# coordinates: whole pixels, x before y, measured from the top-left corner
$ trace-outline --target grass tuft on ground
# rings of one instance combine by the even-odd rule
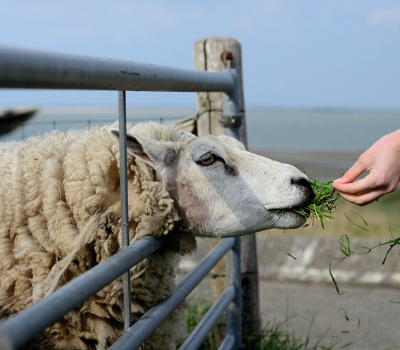
[[[311,320],[307,334],[303,336],[293,333],[287,332],[289,331],[284,329],[287,328],[287,322],[289,319],[286,321],[271,321],[266,323],[257,339],[251,339],[250,346],[246,344],[246,336],[244,333],[244,350],[253,350],[255,344],[259,350],[337,350],[345,348],[354,343],[349,343],[339,348],[333,343],[325,344],[324,339],[329,329],[323,334],[319,338],[315,343],[310,343],[310,334],[314,321],[315,320]],[[196,326],[211,307],[211,305],[208,301],[202,300],[198,300],[192,307],[186,310],[185,319],[187,323],[187,329],[188,333],[192,332]],[[202,350],[215,350],[218,348],[214,340],[213,330],[203,342],[199,349]]]

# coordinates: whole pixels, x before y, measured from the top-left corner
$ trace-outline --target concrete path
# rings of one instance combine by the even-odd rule
[[[400,304],[391,302],[400,302],[400,274],[398,249],[394,249],[390,254],[386,263],[381,265],[387,249],[379,248],[367,255],[354,255],[341,262],[333,261],[332,272],[343,295],[338,295],[333,285],[329,272],[329,266],[333,258],[342,256],[339,245],[335,240],[319,238],[261,234],[257,236],[260,280],[260,306],[264,322],[275,320],[282,323],[290,316],[290,321],[283,325],[283,329],[306,337],[312,319],[314,318],[310,334],[310,345],[312,345],[327,331],[322,344],[336,343],[335,350],[350,342],[357,341],[345,349],[358,350],[365,349],[370,350],[400,349]],[[208,240],[198,240],[198,254],[182,260],[180,267],[182,271],[188,270],[208,252]],[[193,299],[206,299],[210,297],[210,279],[206,279],[192,295]],[[360,246],[373,246],[377,241],[351,239],[352,249],[361,251]],[[350,320],[348,322],[345,317],[344,310]],[[291,254],[296,260],[286,254]],[[357,326],[360,318],[360,327]]]
[[[302,335],[304,339],[310,328],[310,345],[314,345],[323,334],[328,331],[321,343],[325,345],[336,344],[335,350],[349,343],[356,342],[345,349],[358,350],[369,350],[400,349],[400,304],[393,304],[388,301],[400,301],[400,293],[398,289],[367,286],[352,286],[348,285],[343,288],[348,293],[344,295],[338,295],[332,287],[325,284],[284,282],[280,281],[267,281],[263,280],[260,284],[261,303],[260,307],[264,321],[272,320],[285,321],[288,317],[292,317],[282,328],[298,335]],[[350,320],[346,320],[344,310]],[[358,318],[361,322],[358,328]],[[310,323],[314,317],[314,323]]]

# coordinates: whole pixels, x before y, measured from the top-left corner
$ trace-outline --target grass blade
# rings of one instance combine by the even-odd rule
[[[349,221],[354,225],[368,232],[369,232],[369,230],[359,225],[354,222],[348,217],[346,213],[344,213],[344,214]]]

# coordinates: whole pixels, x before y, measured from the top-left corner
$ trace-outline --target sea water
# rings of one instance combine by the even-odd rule
[[[292,110],[249,110],[247,117],[247,129],[250,148],[275,148],[315,150],[365,150],[381,137],[400,128],[400,111],[395,112],[371,111],[332,111],[304,110],[300,111]]]
[[[400,128],[400,111],[348,111],[326,110],[294,110],[248,109],[246,113],[246,121],[249,149],[287,149],[348,151],[365,150],[384,135]],[[42,107],[30,121],[10,134],[0,137],[0,142],[15,140],[19,141],[28,137],[40,135],[55,129],[65,132],[71,129],[77,130],[95,125],[102,125],[118,120],[117,108],[107,107],[90,108],[86,107]],[[163,123],[182,118],[195,115],[197,110],[189,108],[127,108],[127,119],[133,123],[148,120],[152,120]]]

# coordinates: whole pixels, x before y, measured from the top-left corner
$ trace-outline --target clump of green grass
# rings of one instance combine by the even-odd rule
[[[189,335],[201,320],[205,314],[209,311],[210,307],[212,306],[210,302],[203,300],[198,300],[194,305],[186,310],[185,315],[185,319],[187,326],[187,331]],[[204,340],[202,344],[199,349],[202,350],[213,350],[217,348],[215,344],[214,337],[214,329],[207,336]],[[183,344],[179,344],[178,348]]]
[[[310,178],[312,180],[311,185],[313,191],[315,195],[315,197],[311,204],[305,207],[295,210],[297,209],[292,210],[303,216],[313,225],[315,220],[318,220],[320,223],[322,228],[324,229],[324,220],[330,221],[330,220],[335,218],[331,215],[336,211],[337,204],[337,200],[341,197],[335,190],[332,186],[333,181],[326,183]],[[308,226],[309,224],[304,225]],[[304,174],[305,172],[303,168]]]
[[[324,224],[324,220],[329,221],[334,218],[332,214],[336,212],[337,200],[341,197],[335,190],[332,186],[333,181],[325,183],[310,177],[308,177],[312,180],[310,184],[315,196],[314,200],[308,205],[301,208],[289,209],[305,217],[309,222],[302,227],[306,227],[310,225],[314,226],[314,221],[319,221],[323,229],[325,228]],[[268,212],[282,214],[288,209],[270,210],[264,207]],[[303,167],[301,167],[305,175],[307,175]]]

